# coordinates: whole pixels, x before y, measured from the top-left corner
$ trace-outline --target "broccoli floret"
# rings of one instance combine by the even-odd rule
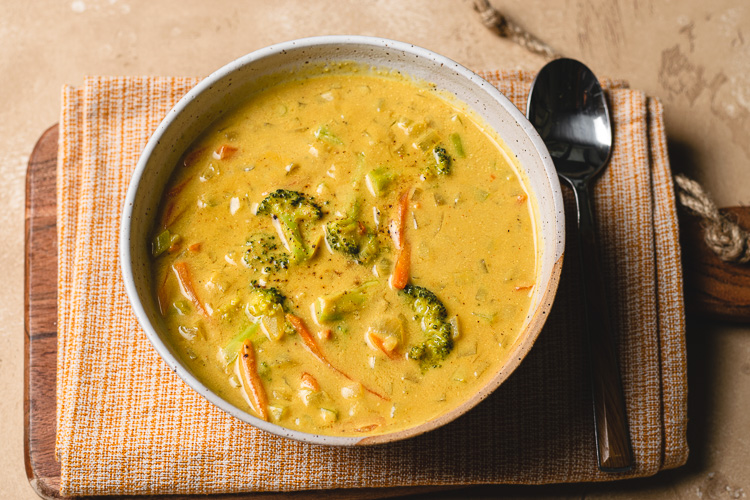
[[[312,256],[314,248],[309,250],[301,234],[301,223],[308,221],[321,219],[322,211],[319,205],[310,197],[298,192],[284,189],[279,189],[269,194],[259,205],[256,214],[261,215],[270,215],[285,240],[292,255],[293,262],[298,263],[303,262]]]
[[[422,329],[427,338],[420,344],[412,347],[408,354],[409,358],[420,362],[422,368],[437,367],[450,353],[454,347],[451,326],[447,318],[447,312],[445,307],[438,297],[432,292],[425,288],[407,284],[401,292],[410,299],[410,305],[415,314],[415,319],[420,320]]]
[[[362,265],[369,263],[378,253],[379,245],[376,233],[359,220],[360,208],[360,203],[357,201],[343,218],[333,220],[325,225],[326,241],[331,250],[341,253]]]
[[[448,175],[451,171],[452,159],[443,146],[439,145],[433,149],[433,156],[436,162],[435,166],[436,170],[439,175]]]
[[[284,303],[286,298],[277,288],[260,286],[257,281],[253,281],[251,285],[251,293],[245,311],[249,318],[260,325],[261,331],[271,340],[278,341],[288,329],[285,317],[285,308]]]
[[[245,265],[257,272],[268,274],[289,268],[289,256],[280,248],[274,235],[260,233],[253,235],[249,238],[246,243],[247,248],[244,253],[242,259]]]
[[[276,287],[263,287],[259,285],[257,281],[252,281],[250,297],[247,306],[248,311],[255,317],[268,316],[284,312],[284,305],[285,297]]]
[[[322,296],[317,299],[316,310],[318,321],[323,322],[330,322],[342,320],[345,315],[353,312],[361,308],[369,296],[369,292],[371,287],[378,284],[378,280],[371,280],[360,285],[352,289],[334,294]]]

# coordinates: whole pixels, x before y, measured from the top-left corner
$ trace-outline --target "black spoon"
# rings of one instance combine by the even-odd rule
[[[603,278],[600,268],[590,189],[592,181],[608,163],[613,140],[609,111],[605,95],[595,75],[583,63],[570,59],[557,59],[544,66],[533,82],[528,102],[527,115],[547,146],[560,177],[573,188],[577,205],[582,279],[586,311],[585,320],[589,349],[599,469],[606,472],[622,472],[630,470],[633,464],[623,393],[614,340],[610,324]]]

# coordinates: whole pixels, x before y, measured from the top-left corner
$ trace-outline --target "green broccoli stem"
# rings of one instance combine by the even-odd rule
[[[278,225],[277,227],[287,244],[292,255],[292,260],[296,263],[300,263],[307,259],[308,255],[307,247],[302,237],[299,225],[293,216],[286,214],[276,214],[274,220]]]
[[[241,345],[247,339],[252,339],[256,334],[259,327],[258,323],[252,323],[242,330],[225,345],[221,350],[222,355],[225,362],[227,364],[231,363],[237,356]]]

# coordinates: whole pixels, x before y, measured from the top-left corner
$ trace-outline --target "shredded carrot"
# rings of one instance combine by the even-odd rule
[[[315,340],[302,319],[290,313],[286,313],[286,318],[292,325],[302,339],[305,346],[318,360],[333,368],[324,356],[315,342]]]
[[[392,222],[390,228],[391,236],[397,249],[399,251],[393,273],[391,277],[391,285],[395,288],[399,290],[404,288],[408,282],[410,273],[410,246],[405,238],[406,221],[408,212],[409,190],[407,189],[400,195],[397,213],[397,217]]]
[[[408,189],[401,194],[399,201],[396,223],[397,223],[397,249],[401,249],[403,247],[405,236],[404,236],[408,211],[409,191]]]
[[[527,195],[525,194],[521,194],[516,197],[518,203],[520,204],[524,203],[527,199]]]
[[[206,148],[201,148],[193,151],[186,155],[183,161],[183,165],[186,167],[190,167],[199,157],[203,152]]]
[[[167,204],[162,217],[161,228],[166,229],[172,221],[172,213],[175,207],[175,201],[171,201]]]
[[[250,401],[254,411],[258,414],[261,419],[268,420],[267,397],[261,380],[258,374],[254,348],[251,339],[246,339],[241,346],[239,356],[240,368],[240,372],[243,382],[243,387]]]
[[[203,316],[208,317],[208,313],[203,304],[198,297],[193,286],[192,278],[190,270],[186,262],[181,261],[173,264],[172,267],[176,275],[185,296],[193,303],[196,308]]]
[[[379,336],[375,335],[369,335],[369,340],[374,346],[385,354],[385,355],[394,360],[398,358],[397,354],[392,351],[393,350],[389,351],[385,346],[382,340]]]
[[[391,279],[391,284],[396,290],[401,290],[405,287],[409,280],[410,272],[410,261],[411,263],[410,254],[410,245],[408,242],[404,242],[398,256]]]
[[[213,153],[213,157],[220,160],[230,158],[239,148],[226,144],[224,144],[217,149]]]
[[[160,286],[157,292],[157,299],[159,307],[160,313],[165,316],[167,312],[167,304],[166,285],[168,274],[168,272],[165,272],[164,277]]]
[[[170,253],[173,253],[179,249],[180,247],[179,241],[174,241],[170,246],[167,251]]]
[[[202,246],[200,242],[196,243],[195,243],[188,246],[188,250],[191,252],[196,252],[200,251],[201,247]]]
[[[318,338],[322,340],[327,340],[331,338],[332,334],[332,330],[327,328],[323,329],[318,332]]]
[[[369,432],[379,427],[379,424],[373,424],[365,426],[359,428],[351,429],[355,432],[361,432],[359,433]]]
[[[533,285],[515,286],[515,290],[517,291],[528,290],[530,289],[535,285],[531,284]]]
[[[172,198],[179,194],[186,186],[190,181],[193,177],[191,176],[189,177],[173,187],[166,193],[166,197],[168,198]]]
[[[187,207],[182,207],[182,209],[178,211],[175,211],[176,205],[175,201],[169,201],[165,209],[164,213],[162,217],[162,221],[161,228],[166,229],[174,223],[185,211]]]
[[[311,390],[316,392],[320,390],[319,384],[315,378],[310,374],[304,371],[301,376],[301,381],[300,385],[302,388]]]
[[[286,313],[286,318],[292,325],[302,339],[305,346],[312,355],[321,362],[344,377],[351,381],[356,382],[354,379],[331,364],[324,355],[316,343],[314,338],[301,318],[290,313]],[[375,391],[368,388],[362,384],[365,390],[378,397],[384,400],[390,400],[386,396],[382,395]]]

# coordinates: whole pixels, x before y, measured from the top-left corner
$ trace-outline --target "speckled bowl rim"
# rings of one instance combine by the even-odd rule
[[[294,40],[259,49],[224,66],[199,83],[182,98],[166,116],[148,142],[135,168],[124,203],[120,235],[120,253],[122,273],[127,294],[138,321],[156,350],[172,370],[195,391],[223,411],[260,429],[276,435],[314,444],[345,446],[386,443],[419,435],[444,425],[470,410],[495,390],[516,368],[532,347],[548,315],[557,289],[564,253],[565,231],[562,195],[557,175],[546,147],[534,128],[517,108],[491,84],[460,64],[429,50],[407,43],[382,38],[361,36],[321,36]],[[424,58],[440,66],[440,71],[449,71],[469,81],[479,91],[487,94],[503,108],[522,129],[543,166],[543,173],[550,187],[554,212],[546,215],[552,217],[555,236],[552,240],[554,261],[548,275],[541,277],[546,281],[540,289],[544,292],[537,298],[535,310],[515,345],[512,355],[488,383],[457,407],[427,422],[410,428],[373,436],[359,437],[346,437],[315,434],[293,430],[260,419],[226,401],[209,389],[188,370],[161,338],[149,319],[136,286],[133,273],[132,239],[139,235],[133,235],[133,210],[138,198],[142,180],[150,158],[157,148],[163,147],[161,140],[180,114],[185,113],[192,101],[226,77],[248,65],[252,65],[266,58],[301,50],[313,50],[354,44],[369,49],[399,51],[411,57]],[[437,73],[432,81],[439,84],[440,77]],[[147,299],[154,301],[153,291]],[[141,235],[142,244],[148,243]]]

